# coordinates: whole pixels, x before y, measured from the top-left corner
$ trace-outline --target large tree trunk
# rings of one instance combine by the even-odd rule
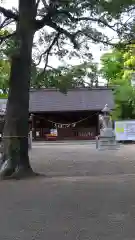
[[[0,174],[2,178],[9,177],[22,177],[33,173],[29,162],[28,149],[28,134],[29,128],[28,124],[29,110],[29,90],[30,86],[31,64],[31,59],[34,30],[33,24],[35,17],[36,11],[35,6],[35,0],[19,0],[19,20],[17,26],[17,33],[15,41],[15,48],[12,57],[11,66],[11,70],[9,82],[9,93],[7,106],[7,110],[5,119],[5,123],[3,135],[3,152],[1,161],[1,165]]]

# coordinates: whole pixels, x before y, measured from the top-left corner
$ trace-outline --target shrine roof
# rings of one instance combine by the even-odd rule
[[[34,113],[35,112],[49,112],[80,111],[99,111],[103,109],[106,103],[110,109],[114,109],[114,100],[113,93],[112,89],[106,88],[107,87],[102,87],[100,88],[79,88],[70,90],[65,94],[55,89],[31,89],[30,92],[29,111]],[[7,100],[5,99],[0,99],[0,108],[3,108],[5,105]]]
[[[104,88],[92,88],[94,89],[86,88],[82,88],[84,89],[79,89],[69,90],[66,94],[62,93],[58,90],[54,89],[45,89],[35,90],[35,89],[30,91],[30,112],[46,112],[77,111],[85,111],[92,110],[90,111],[98,110],[102,110],[104,107],[106,103],[110,109],[114,109],[114,99],[112,89]]]

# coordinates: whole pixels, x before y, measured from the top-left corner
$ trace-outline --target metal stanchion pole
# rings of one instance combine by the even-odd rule
[[[30,118],[32,124],[30,132],[29,130],[28,139],[29,149],[32,149],[32,145],[33,135],[33,113],[32,115],[31,113]]]
[[[98,149],[98,136],[96,136],[96,149]]]

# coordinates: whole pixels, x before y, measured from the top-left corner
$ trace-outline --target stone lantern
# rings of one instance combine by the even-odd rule
[[[106,104],[104,108],[103,107],[102,112],[106,115],[110,115],[110,110],[108,106],[108,104]]]
[[[117,149],[118,147],[116,142],[115,137],[114,131],[112,127],[112,122],[110,118],[110,115],[111,111],[108,106],[107,104],[106,104],[102,111],[101,119],[102,127],[100,131],[99,141],[98,145],[98,149],[103,150],[110,150]]]
[[[112,123],[110,119],[110,115],[111,111],[108,106],[107,104],[106,104],[102,111],[103,115],[102,114],[103,128],[112,128]]]
[[[31,128],[28,135],[28,139],[29,149],[33,148],[32,147],[32,143],[34,130],[33,125],[33,120],[34,114],[30,114],[29,119],[29,120],[31,123]]]
[[[2,134],[4,126],[5,119],[6,109],[2,108],[0,108],[0,141],[2,137]]]

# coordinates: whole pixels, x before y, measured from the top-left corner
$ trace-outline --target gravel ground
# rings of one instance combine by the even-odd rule
[[[6,181],[0,182],[0,188],[1,192],[0,199],[0,239],[5,240],[51,240],[55,239],[62,240],[125,240],[135,240],[135,234],[134,228],[135,222],[135,145],[121,146],[121,149],[117,151],[100,151],[95,150],[95,145],[87,143],[71,143],[46,144],[34,143],[30,156],[32,166],[37,171],[45,174],[45,177],[18,181]]]
[[[87,142],[84,145],[83,143],[77,144],[68,144],[63,143],[63,144],[50,143],[44,144],[34,143],[32,151],[30,154],[30,157],[32,165],[35,170],[46,174],[46,176],[56,177],[61,176],[69,177],[74,176],[101,176],[105,175],[130,174],[135,174],[135,145],[121,145],[120,150],[104,151],[99,151],[95,149],[95,144]]]

